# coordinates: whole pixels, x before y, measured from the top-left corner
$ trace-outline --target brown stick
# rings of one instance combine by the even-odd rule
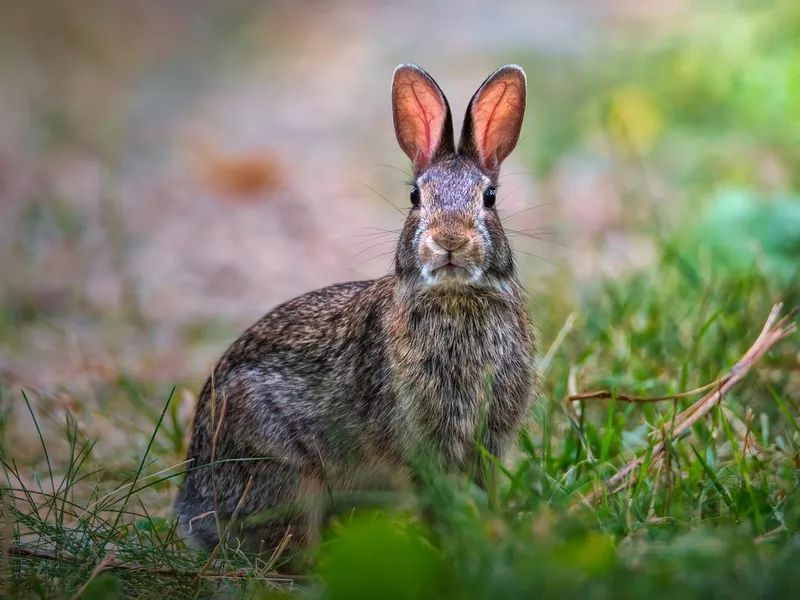
[[[91,583],[99,574],[103,572],[114,559],[113,550],[107,554],[100,563],[98,563],[87,580],[84,583],[72,597],[71,600],[78,600],[84,593]]]
[[[745,354],[731,369],[729,373],[715,382],[686,394],[708,389],[712,386],[716,387],[678,415],[673,421],[671,430],[668,434],[669,439],[674,441],[710,412],[734,386],[740,382],[757,362],[772,348],[781,341],[797,331],[797,325],[792,321],[798,312],[796,308],[778,320],[782,308],[782,302],[774,305],[757,339]],[[587,498],[580,499],[591,506],[601,499],[605,489],[614,494],[624,489],[636,481],[635,471],[643,465],[646,456],[642,455],[630,461],[604,484],[595,489]],[[664,454],[666,447],[665,441],[661,441],[653,447],[649,469],[657,464]],[[598,392],[585,397],[596,397],[605,392]],[[682,396],[671,396],[663,399],[670,399]],[[649,399],[645,401],[656,401],[656,399]],[[581,503],[573,505],[575,509]]]
[[[724,378],[689,391],[666,396],[654,397],[646,397],[617,393],[610,390],[603,390],[591,392],[572,394],[566,398],[570,401],[578,401],[594,399],[609,399],[613,397],[615,400],[632,403],[650,403],[666,401],[683,398],[691,397],[720,385]]]

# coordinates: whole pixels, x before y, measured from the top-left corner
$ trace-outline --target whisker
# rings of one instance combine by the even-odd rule
[[[393,165],[385,164],[377,164],[376,166],[394,169],[404,174],[410,179],[412,178],[412,175],[403,169],[400,168]]]
[[[399,207],[395,205],[387,198],[382,194],[370,186],[362,182],[360,182],[362,186],[370,190],[376,194],[391,206],[399,213],[405,218],[406,214]]]
[[[386,251],[388,252],[381,253],[377,255],[364,260],[361,264],[364,264],[380,258],[386,257],[394,254],[394,251]]]
[[[498,179],[502,179],[506,177],[518,175],[534,176],[535,174],[532,172],[514,172],[510,173],[507,173],[498,177]]]
[[[532,207],[527,208],[504,217],[504,220],[508,220],[523,213],[536,209],[555,204],[559,201],[554,199],[553,201],[542,203]]]
[[[362,227],[362,229],[368,230],[372,230],[382,232],[387,232],[398,233],[402,231],[402,229],[398,229],[390,230],[373,227]]]
[[[553,240],[540,237],[536,235],[526,234],[515,234],[508,236],[512,238],[522,237],[542,242],[556,246],[564,248],[568,247],[567,245],[561,242]]]
[[[348,261],[347,266],[349,267],[354,259],[368,251],[374,248],[376,248],[382,245],[382,243],[377,243],[362,249],[357,253]]]
[[[354,234],[343,236],[337,237],[333,239],[337,241],[339,240],[361,237],[367,237],[378,236],[386,234],[398,234],[400,230],[379,230],[376,232],[360,234]]]
[[[392,251],[381,253],[375,256],[365,259],[359,263],[353,266],[352,268],[356,268],[365,264],[372,261],[392,255],[394,252],[392,249]]]
[[[559,232],[557,228],[553,227],[540,227],[538,228],[534,228],[522,230],[510,229],[505,229],[506,233],[529,234],[535,234],[539,233],[546,234],[554,234]]]
[[[396,239],[393,237],[389,239],[385,239],[381,241],[377,241],[374,245],[377,246],[389,243],[396,243]],[[375,241],[373,238],[368,240],[363,240],[352,245],[350,248],[353,249],[357,248],[359,246]]]
[[[563,266],[553,262],[538,255],[528,252],[517,249],[512,249],[512,251],[516,253],[517,252],[543,261],[548,263],[557,268],[564,268]]]
[[[524,186],[523,185],[519,185],[497,202],[497,206],[498,206],[507,199]]]

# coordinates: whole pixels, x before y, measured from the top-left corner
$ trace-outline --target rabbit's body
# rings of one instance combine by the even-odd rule
[[[533,366],[534,340],[523,290],[516,276],[511,251],[492,204],[498,166],[514,143],[495,150],[495,168],[463,141],[458,153],[447,145],[447,132],[452,139],[452,125],[445,97],[424,98],[442,92],[423,71],[406,66],[394,76],[395,124],[401,144],[414,161],[416,198],[399,240],[394,273],[374,281],[343,283],[305,294],[274,309],[235,341],[214,369],[200,396],[189,455],[194,461],[181,488],[176,506],[182,531],[194,546],[209,547],[219,542],[219,530],[235,513],[239,520],[276,509],[284,512],[237,530],[251,549],[274,548],[291,526],[295,541],[310,542],[315,538],[326,494],[365,486],[387,488],[413,474],[420,456],[447,471],[464,472],[474,463],[477,442],[501,458],[528,413],[535,381]],[[410,132],[400,117],[415,118],[404,106],[403,84],[423,95],[424,108],[442,111],[439,138],[430,140],[431,122]],[[519,94],[524,108],[524,77],[520,71],[500,72],[492,76],[518,92],[509,105],[520,123]],[[471,101],[473,113],[482,93],[495,92],[491,77]]]

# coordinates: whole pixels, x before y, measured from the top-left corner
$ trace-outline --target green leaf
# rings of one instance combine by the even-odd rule
[[[152,518],[136,520],[135,529],[141,532],[161,532],[168,531],[170,528],[169,522],[165,519],[161,517],[150,517]]]
[[[324,546],[321,561],[321,576],[326,585],[328,598],[347,600],[354,598],[379,598],[405,600],[429,596],[439,569],[439,557],[431,547],[424,543],[419,533],[395,523],[385,517],[366,518],[362,516],[355,518],[342,529],[338,537]]]
[[[111,600],[121,597],[121,588],[120,583],[116,578],[109,574],[105,574],[97,577],[89,583],[80,598],[83,600]]]

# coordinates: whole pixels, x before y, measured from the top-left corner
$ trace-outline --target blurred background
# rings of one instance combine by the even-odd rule
[[[190,416],[194,396],[217,357],[242,329],[283,300],[333,282],[381,276],[390,270],[393,245],[407,199],[408,162],[396,144],[391,124],[389,89],[392,71],[399,62],[417,62],[437,79],[453,107],[458,128],[469,97],[489,72],[510,61],[523,65],[529,76],[529,107],[522,140],[502,171],[500,205],[534,304],[551,307],[539,320],[546,348],[560,324],[546,315],[568,313],[578,297],[606,281],[656,266],[667,238],[701,262],[715,256],[732,270],[764,264],[775,281],[795,283],[800,252],[800,5],[795,0],[706,2],[687,0],[497,0],[477,4],[445,0],[232,1],[4,0],[0,9],[0,376],[14,454],[39,453],[19,391],[24,386],[36,407],[58,424],[70,410],[85,435],[99,437],[106,452],[139,452],[128,441],[132,432],[148,433],[171,388],[178,385],[178,423]]]

